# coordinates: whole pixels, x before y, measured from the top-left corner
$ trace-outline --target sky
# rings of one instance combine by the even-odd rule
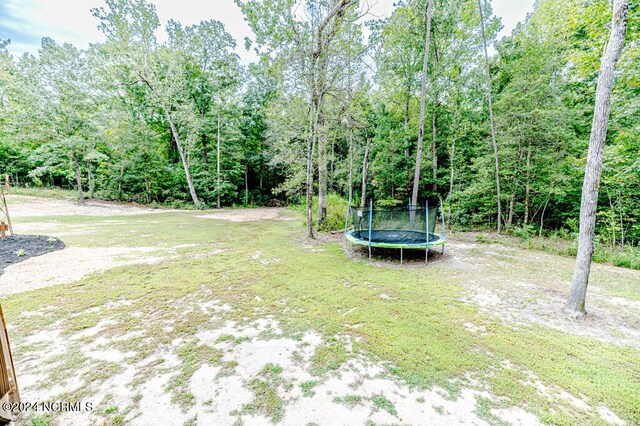
[[[0,0],[0,39],[12,39],[8,50],[15,56],[19,56],[26,52],[37,53],[42,37],[47,36],[59,42],[69,42],[81,48],[85,48],[91,43],[103,41],[104,37],[97,28],[97,19],[92,16],[90,9],[104,5],[104,0]],[[245,64],[255,61],[256,57],[252,51],[247,52],[244,47],[245,36],[251,38],[252,33],[240,10],[232,0],[151,0],[156,6],[160,21],[164,23],[170,19],[176,20],[185,25],[196,24],[203,20],[214,19],[221,21],[225,25],[226,29],[237,41],[237,52]],[[492,0],[494,13],[502,18],[503,28],[500,36],[509,35],[518,22],[522,21],[533,8],[534,0]],[[389,16],[394,8],[394,0],[363,0],[369,2],[371,19]],[[158,36],[162,40],[162,32]]]

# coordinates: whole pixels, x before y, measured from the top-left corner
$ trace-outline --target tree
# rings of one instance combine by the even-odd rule
[[[355,4],[355,0],[331,0],[303,3],[306,16],[299,18],[292,9],[297,6],[289,0],[271,0],[263,2],[254,0],[244,2],[237,0],[256,36],[256,42],[271,53],[278,50],[282,55],[278,58],[273,58],[273,66],[284,76],[283,67],[291,71],[291,81],[283,82],[298,90],[300,82],[304,84],[304,89],[308,101],[306,147],[306,207],[307,237],[314,238],[312,205],[314,172],[314,155],[317,146],[318,182],[318,225],[321,226],[326,216],[326,199],[328,182],[327,169],[327,144],[328,131],[325,127],[325,98],[337,76],[332,48],[337,36],[343,31],[345,16],[350,8]]]
[[[573,318],[582,318],[586,315],[585,302],[592,257],[594,249],[595,226],[599,186],[603,162],[603,155],[607,132],[616,65],[624,47],[628,23],[629,5],[628,0],[614,0],[612,25],[608,43],[602,57],[596,92],[595,105],[584,179],[580,212],[580,224],[576,265],[572,284],[565,310]]]
[[[424,133],[427,83],[427,79],[429,59],[429,53],[431,46],[430,40],[431,34],[431,21],[433,13],[433,0],[428,0],[426,10],[426,31],[424,51],[424,57],[422,73],[422,81],[420,103],[420,120],[418,134],[418,140],[413,187],[411,202],[411,206],[417,206],[418,200],[418,195],[422,162],[423,141]]]
[[[81,205],[85,204],[85,196],[83,188],[84,157],[92,151],[97,134],[95,125],[97,106],[95,100],[99,89],[92,87],[86,53],[67,43],[60,45],[50,38],[44,38],[37,57],[27,55],[22,58],[18,66],[22,73],[10,91],[16,101],[28,104],[14,110],[20,115],[14,115],[13,131],[18,139],[25,143],[33,144],[34,148],[31,157],[36,166],[30,173],[32,179],[38,180],[47,175],[55,174],[73,183],[78,193],[78,201]]]
[[[131,70],[122,84],[131,84],[142,83],[149,90],[150,98],[161,111],[169,125],[171,137],[175,143],[184,171],[192,201],[196,206],[200,205],[190,169],[188,149],[200,132],[200,123],[201,113],[186,89],[190,86],[189,64],[197,61],[206,73],[206,67],[210,65],[215,66],[220,52],[233,45],[233,41],[215,21],[206,22],[197,27],[184,28],[175,22],[169,22],[169,35],[170,41],[168,45],[159,45],[154,33],[160,25],[154,6],[142,0],[107,0],[107,9],[103,8],[94,9],[93,14],[101,20],[100,28],[107,37],[111,55],[120,59],[122,68]]]
[[[496,197],[497,201],[497,233],[501,232],[502,215],[500,186],[500,172],[498,152],[498,148],[495,129],[493,113],[492,98],[491,75],[490,71],[485,30],[484,17],[482,4],[482,0],[478,0],[478,8],[480,16],[480,21],[483,44],[486,69],[486,82],[487,98],[489,111],[491,134],[494,154],[495,166]]]

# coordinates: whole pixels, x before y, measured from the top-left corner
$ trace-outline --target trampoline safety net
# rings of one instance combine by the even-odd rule
[[[426,236],[427,227],[429,236],[428,242],[433,243],[441,238],[435,232],[439,208],[436,206],[428,209],[424,207],[419,208],[399,207],[390,207],[378,208],[373,206],[370,218],[370,207],[360,208],[351,207],[347,227],[355,239],[368,242],[370,237],[372,242],[393,245],[423,245],[427,242]]]

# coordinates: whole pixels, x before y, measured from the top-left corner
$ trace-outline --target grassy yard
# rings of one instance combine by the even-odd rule
[[[17,233],[44,233],[61,238],[71,250],[145,249],[141,262],[117,266],[118,254],[113,255],[116,265],[77,281],[5,296],[2,301],[10,331],[19,376],[29,376],[21,385],[23,401],[41,397],[96,402],[89,418],[114,424],[143,424],[150,408],[145,399],[155,385],[166,409],[176,413],[175,424],[207,424],[201,412],[216,403],[216,395],[200,398],[194,383],[215,368],[207,382],[222,381],[242,372],[248,343],[287,341],[291,364],[266,362],[239,382],[248,402],[224,414],[239,424],[265,419],[287,424],[305,399],[322,398],[334,380],[346,381],[355,365],[380,366],[380,371],[358,377],[376,377],[418,393],[404,411],[425,405],[446,424],[456,401],[471,400],[473,416],[490,424],[526,423],[522,418],[547,424],[640,424],[640,348],[636,337],[640,327],[640,272],[596,264],[589,302],[596,315],[583,323],[572,323],[562,318],[557,303],[566,294],[572,263],[568,258],[493,244],[451,243],[451,251],[422,268],[418,261],[403,268],[382,260],[373,264],[347,258],[339,241],[307,242],[303,237],[302,217],[295,211],[280,210],[277,218],[239,222],[202,217],[204,212],[188,211],[148,212],[121,216],[71,215],[44,217],[13,215]],[[340,394],[329,392],[328,402],[373,423],[408,423],[395,393],[354,387]],[[66,415],[27,415],[30,424],[58,424]],[[47,201],[16,197],[13,201],[19,213],[21,203],[41,203],[45,209]],[[494,303],[483,303],[482,294],[500,299]],[[438,403],[430,400],[436,390],[441,397]]]

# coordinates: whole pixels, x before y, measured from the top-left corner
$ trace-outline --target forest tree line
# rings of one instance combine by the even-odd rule
[[[106,0],[103,7],[91,11],[107,41],[82,49],[45,38],[37,55],[10,56],[5,40],[0,47],[0,171],[18,185],[74,188],[84,197],[147,203],[206,206],[269,205],[277,201],[297,204],[316,196],[315,208],[306,213],[323,228],[335,226],[326,220],[328,199],[337,195],[356,206],[371,198],[378,205],[406,204],[412,199],[415,179],[418,199],[441,199],[450,225],[466,228],[497,226],[499,204],[501,226],[543,233],[551,229],[577,230],[583,178],[599,64],[612,21],[609,0],[538,0],[532,13],[507,37],[497,40],[501,23],[486,0],[408,0],[400,2],[388,19],[370,19],[366,3],[355,0],[236,0],[255,35],[244,47],[255,50],[260,61],[244,67],[235,51],[237,43],[220,22],[210,20],[188,27],[172,20],[161,27],[154,6],[144,0]],[[640,2],[631,0],[627,41],[617,67],[598,209],[597,235],[608,244],[638,244],[640,237]],[[493,145],[487,87],[491,93],[495,138]],[[486,68],[483,35],[491,49]],[[160,27],[166,34],[160,40],[155,36]]]

